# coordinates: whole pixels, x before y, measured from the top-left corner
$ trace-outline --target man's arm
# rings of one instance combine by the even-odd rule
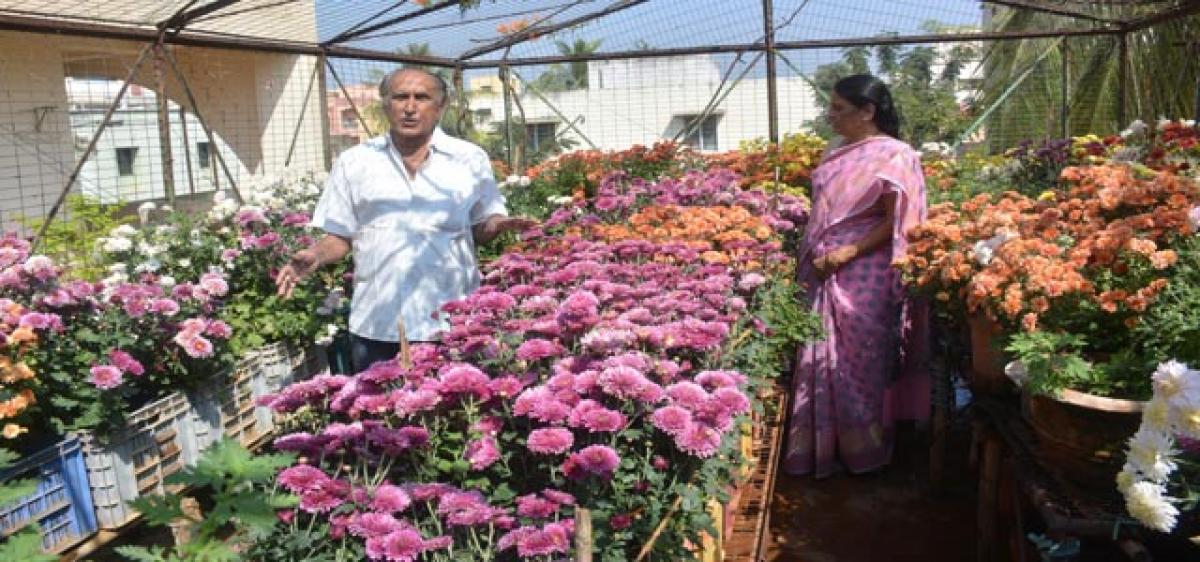
[[[289,263],[282,268],[276,278],[279,297],[290,298],[297,284],[322,266],[342,259],[351,251],[351,240],[342,236],[327,234],[308,248],[296,252],[292,257]]]

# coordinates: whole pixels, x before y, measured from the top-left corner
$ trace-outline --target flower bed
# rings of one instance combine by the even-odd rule
[[[765,281],[790,266],[777,233],[803,220],[800,203],[737,188],[737,175],[719,171],[652,183],[616,172],[600,182],[595,199],[578,199],[554,212],[542,232],[484,267],[485,287],[442,310],[450,327],[439,346],[415,346],[410,367],[387,361],[354,376],[324,376],[291,386],[265,402],[278,411],[293,412],[293,432],[276,440],[275,448],[300,454],[304,461],[281,473],[278,483],[299,496],[299,513],[287,512],[295,533],[308,526],[324,536],[348,538],[327,548],[373,559],[396,559],[424,552],[429,560],[468,555],[488,559],[545,558],[572,553],[577,513],[585,513],[601,560],[633,560],[644,547],[653,559],[683,559],[720,525],[705,509],[708,498],[724,498],[742,463],[739,424],[755,406],[747,391],[755,381],[734,369],[747,341],[766,338],[767,328],[754,320],[766,300]],[[676,237],[697,232],[664,228],[661,237],[613,236],[605,226],[627,223],[634,217],[686,217],[697,211],[719,222],[719,214],[696,210],[715,205],[756,214],[772,228],[769,236],[742,235],[706,249]],[[718,228],[739,231],[745,221],[736,219]],[[701,260],[705,252],[721,253],[722,259]]]

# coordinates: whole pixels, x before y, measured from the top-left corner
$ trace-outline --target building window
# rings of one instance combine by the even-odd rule
[[[526,145],[528,150],[534,153],[552,146],[556,135],[555,134],[556,124],[552,122],[547,123],[530,123],[526,125]]]
[[[209,168],[211,164],[211,146],[209,142],[197,142],[197,158],[200,168]]]
[[[692,127],[691,131],[683,140],[684,144],[699,150],[714,151],[718,150],[717,137],[717,127],[719,115],[709,115],[697,124],[696,119],[700,116],[692,115],[690,116],[682,116],[681,119],[685,128]]]
[[[137,147],[124,147],[116,149],[116,156],[119,176],[130,176],[134,174],[133,168],[137,152]]]
[[[358,122],[355,114],[353,110],[344,110],[341,115],[341,124],[343,129],[358,129]]]

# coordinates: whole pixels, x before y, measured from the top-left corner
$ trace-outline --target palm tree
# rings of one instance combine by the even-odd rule
[[[863,45],[844,48],[842,52],[843,60],[849,65],[850,69],[853,74],[864,74],[870,72],[869,60],[870,56],[870,47]]]
[[[569,44],[560,40],[554,42],[561,55],[568,56],[587,55],[597,51],[602,41],[598,39],[593,41],[577,38],[573,43]],[[586,61],[573,61],[568,63],[569,74],[573,87],[568,89],[588,89],[588,67]]]
[[[898,62],[901,50],[901,46],[890,44],[882,44],[875,46],[875,54],[880,74],[884,77],[889,77],[895,74],[899,67]]]
[[[1136,117],[1148,121],[1160,116],[1175,117],[1190,116],[1193,109],[1192,89],[1199,73],[1190,59],[1187,46],[1200,22],[1200,17],[1192,16],[1157,25],[1128,35],[1128,69],[1123,96],[1121,100],[1120,39],[1116,36],[1099,36],[993,42],[985,48],[981,107],[994,108],[986,123],[990,149],[1000,150],[1024,139],[1060,137],[1065,129],[1068,134],[1115,133]],[[999,9],[990,20],[988,30],[1016,31],[1080,25],[1077,20],[1025,10]],[[1113,19],[1127,20],[1163,9],[1161,4],[1091,4],[1091,13]],[[1067,95],[1067,124],[1062,123],[1064,87]]]

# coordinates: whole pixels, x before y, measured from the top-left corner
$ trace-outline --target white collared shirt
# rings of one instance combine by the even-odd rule
[[[342,153],[335,162],[311,222],[328,233],[352,239],[354,266],[354,289],[350,317],[350,331],[358,336],[383,341],[399,341],[398,314],[403,316],[408,341],[433,341],[446,324],[431,317],[444,303],[463,297],[478,288],[480,280],[471,228],[493,214],[506,215],[505,200],[497,188],[488,156],[479,146],[447,135],[438,128],[432,136],[429,157],[410,180],[400,155],[387,134],[369,140]]]

